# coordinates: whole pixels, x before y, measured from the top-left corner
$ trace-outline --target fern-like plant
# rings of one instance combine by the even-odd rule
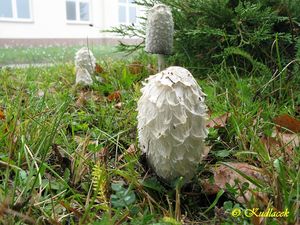
[[[92,171],[92,179],[93,189],[95,193],[97,196],[97,198],[100,202],[103,207],[103,209],[107,210],[108,208],[108,202],[107,193],[108,181],[109,177],[106,169],[104,165],[96,164],[95,164]]]

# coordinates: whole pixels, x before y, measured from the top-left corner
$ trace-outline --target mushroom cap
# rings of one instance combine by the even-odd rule
[[[148,12],[146,26],[146,30],[145,51],[147,52],[155,54],[170,55],[172,52],[173,44],[174,24],[172,15],[171,11],[169,7],[163,4],[158,4],[151,8]]]
[[[181,176],[188,182],[195,174],[197,167],[203,156],[204,150],[204,140],[207,136],[206,119],[207,121],[207,108],[204,102],[205,96],[198,84],[189,71],[181,67],[170,67],[165,70],[155,75],[150,76],[146,81],[143,88],[141,89],[142,95],[138,102],[137,112],[138,110],[138,134],[140,147],[146,154],[148,162],[155,171],[157,175],[163,178],[167,181],[170,181]]]
[[[88,70],[88,71],[90,74],[94,73],[95,68],[96,64],[96,60],[93,54],[87,47],[84,47],[82,48],[76,52],[75,59],[75,64],[76,68],[82,68]]]

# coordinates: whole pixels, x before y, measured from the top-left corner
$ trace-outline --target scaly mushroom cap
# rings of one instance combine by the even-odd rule
[[[170,67],[165,70],[155,75],[149,77],[141,90],[142,95],[138,102],[138,132],[140,148],[145,152],[149,163],[158,175],[167,181],[171,181],[176,178],[183,176],[185,181],[189,181],[195,174],[198,164],[201,160],[204,152],[204,140],[207,136],[206,122],[207,118],[207,108],[204,102],[205,95],[190,72],[184,68],[180,67]]]
[[[174,24],[172,14],[170,8],[162,4],[156,5],[148,11],[146,27],[145,51],[151,53],[155,54],[170,55],[172,52],[173,42]]]
[[[76,69],[76,84],[82,85],[84,86],[88,86],[92,85],[93,81],[91,76],[87,69],[79,67],[77,68]]]
[[[82,48],[76,52],[75,59],[75,63],[76,69],[78,68],[87,69],[90,74],[94,73],[95,68],[96,64],[96,60],[93,54],[87,47],[84,47]]]

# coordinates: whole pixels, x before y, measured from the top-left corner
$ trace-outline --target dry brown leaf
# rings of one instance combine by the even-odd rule
[[[87,101],[86,94],[83,92],[82,91],[79,95],[79,96],[76,101],[75,105],[78,107],[81,107],[85,105]]]
[[[107,97],[108,101],[111,101],[109,102],[114,101],[120,101],[121,97],[121,95],[120,91],[116,91],[112,93]]]
[[[99,102],[103,101],[103,96],[99,95],[99,93],[94,94],[96,93],[94,92],[93,92],[90,97],[91,100],[95,102]]]
[[[102,148],[99,152],[98,157],[100,162],[102,163],[106,162],[109,156],[109,149],[106,147]]]
[[[147,71],[151,74],[156,74],[158,72],[156,66],[155,66],[152,64],[148,64],[147,67]]]
[[[208,154],[210,151],[212,147],[213,146],[207,146],[207,144],[204,148],[204,150],[202,154],[202,159],[204,160],[208,155]]]
[[[286,114],[282,115],[281,115],[273,119],[273,121],[279,129],[285,128],[287,128],[283,130],[289,129],[288,130],[295,133],[299,133],[300,131],[300,121],[295,118],[290,116]]]
[[[205,194],[209,195],[213,195],[218,193],[220,191],[220,187],[213,183],[211,183],[209,179],[203,179],[205,180],[201,180],[201,184],[202,190]]]
[[[295,112],[297,116],[300,116],[300,105],[299,105],[295,107]]]
[[[282,142],[283,146],[287,146],[294,149],[295,148],[299,146],[300,142],[300,138],[299,134],[283,133],[277,133],[278,138],[279,137]]]
[[[224,114],[216,118],[212,119],[207,123],[206,127],[211,128],[211,127],[216,128],[221,128],[226,126],[228,118],[229,118],[231,114],[227,112],[227,113]]]
[[[5,120],[5,116],[4,112],[0,109],[0,120]]]
[[[261,142],[262,142],[272,158],[278,158],[284,155],[286,162],[291,162],[294,155],[294,149],[300,145],[300,138],[299,134],[285,133],[279,132],[276,130],[272,133],[272,137],[267,137],[265,136],[261,138]]]
[[[237,179],[241,187],[244,182],[249,182],[249,190],[245,191],[244,196],[240,193],[241,195],[236,199],[240,202],[245,202],[250,200],[253,195],[257,199],[263,200],[263,202],[267,202],[267,195],[263,193],[258,193],[254,191],[256,185],[252,183],[245,178],[234,170],[229,167],[224,165],[222,165],[213,168],[212,171],[214,175],[214,184],[212,185],[206,182],[204,185],[205,187],[204,191],[208,191],[209,194],[215,194],[221,189],[226,190],[226,182],[232,186],[236,185],[234,184]],[[261,169],[246,163],[235,163],[229,162],[227,164],[244,174],[248,176],[261,181],[265,180]]]
[[[276,158],[280,156],[281,154],[281,143],[274,137],[263,136],[260,140],[261,140],[265,147],[268,151],[271,157],[275,157]]]
[[[263,217],[259,217],[254,215],[254,216],[251,217],[251,221],[253,225],[260,225],[265,224],[265,218]]]
[[[136,74],[141,74],[144,66],[143,65],[143,64],[137,61],[135,61],[128,65],[128,68],[131,74],[138,75]]]
[[[132,155],[136,153],[137,151],[134,145],[135,144],[131,144],[127,150],[121,155],[118,157],[118,161],[119,161],[126,155],[131,154]]]
[[[95,71],[98,75],[99,74],[104,72],[104,69],[97,63],[96,62]]]

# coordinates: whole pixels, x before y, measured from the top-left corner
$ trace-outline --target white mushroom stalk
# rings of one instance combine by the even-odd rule
[[[181,67],[170,67],[165,70],[155,75],[149,77],[141,90],[142,95],[138,102],[138,134],[140,147],[145,154],[150,165],[155,171],[157,175],[169,182],[177,178],[182,176],[185,182],[189,181],[195,174],[197,166],[202,159],[202,155],[205,147],[204,141],[207,136],[206,119],[207,121],[207,108],[204,102],[205,96],[198,84],[189,71]]]
[[[146,27],[145,51],[154,54],[158,54],[158,70],[160,71],[165,68],[165,55],[170,55],[172,52],[173,44],[174,24],[172,15],[171,11],[169,7],[163,4],[157,4],[152,8],[148,11]]]
[[[77,51],[75,57],[76,77],[76,84],[91,85],[93,82],[91,75],[94,73],[96,64],[96,60],[93,54],[87,47],[84,47]]]
[[[84,85],[85,86],[89,86],[93,84],[93,81],[91,76],[87,69],[79,67],[77,67],[76,70],[76,84]]]

